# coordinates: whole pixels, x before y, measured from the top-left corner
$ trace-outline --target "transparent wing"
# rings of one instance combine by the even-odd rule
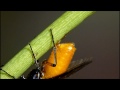
[[[68,72],[75,68],[80,67],[78,68],[86,66],[87,64],[91,63],[93,58],[91,57],[89,58],[84,58],[83,60],[83,58],[79,60],[73,61],[71,62],[68,68],[67,72]]]
[[[51,79],[63,79],[67,77],[68,77],[74,73],[78,71],[90,63],[91,63],[93,58],[91,56],[90,58],[86,58],[74,61],[72,61],[68,68],[66,72],[60,75],[53,78]]]

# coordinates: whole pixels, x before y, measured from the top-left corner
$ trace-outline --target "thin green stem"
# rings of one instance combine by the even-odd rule
[[[66,12],[62,15],[42,32],[31,41],[30,43],[35,54],[37,60],[43,55],[53,46],[52,41],[51,32],[50,34],[50,30],[51,28],[54,36],[55,42],[56,44],[59,41],[69,32],[83,21],[89,16],[93,14],[95,12],[91,11],[68,11]],[[19,78],[30,66],[34,64],[35,61],[32,55],[31,49],[30,48],[28,44],[19,52],[3,67],[1,68],[4,70],[8,73],[16,78]],[[1,79],[12,79],[12,77],[11,77],[4,72],[2,71],[0,71],[1,73],[0,72]],[[42,61],[41,59],[40,62]]]

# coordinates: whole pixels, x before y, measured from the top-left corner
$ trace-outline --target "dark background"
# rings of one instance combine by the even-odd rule
[[[98,11],[89,17],[82,23],[69,33],[62,41],[63,42],[74,42],[76,46],[77,50],[74,56],[73,60],[77,60],[81,58],[88,57],[94,57],[94,58],[93,62],[76,73],[70,76],[69,78],[72,79],[118,79],[119,77],[119,12],[117,11]],[[65,12],[63,11],[1,11],[1,64],[3,65],[5,64],[16,54],[36,36],[49,25],[60,16]],[[41,59],[43,59],[43,60],[48,58],[51,51],[51,50],[45,54]],[[35,67],[33,65],[25,74],[25,75],[29,73],[31,69]]]

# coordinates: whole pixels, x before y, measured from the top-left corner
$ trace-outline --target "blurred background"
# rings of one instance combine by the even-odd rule
[[[61,43],[64,42],[74,42],[76,46],[77,49],[75,54],[73,58],[73,60],[77,60],[81,58],[88,57],[94,57],[93,62],[88,65],[79,71],[73,74],[69,77],[66,79],[118,79],[119,77],[119,12],[117,11],[97,11],[97,12],[90,16],[85,20],[78,26],[73,30],[63,39]],[[4,65],[16,54],[36,36],[46,28],[54,21],[66,11],[1,11],[1,60],[0,65]],[[39,58],[43,60],[48,58],[50,54],[51,50],[49,50],[45,55]],[[34,65],[28,69],[24,74],[25,76],[33,69],[31,68],[35,68]]]

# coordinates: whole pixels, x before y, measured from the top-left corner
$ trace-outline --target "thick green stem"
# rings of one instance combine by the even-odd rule
[[[90,15],[91,15],[95,12],[91,11],[68,11],[66,12],[55,21],[36,37],[30,42],[31,45],[34,52],[36,56],[37,61],[42,55],[43,55],[53,46],[52,41],[51,32],[50,34],[50,30],[51,28],[54,36],[55,42],[56,43],[60,40],[69,32],[78,25],[85,19]],[[32,55],[32,53],[28,44],[19,52],[3,67],[1,68],[4,70],[8,73],[16,78],[19,78],[30,66],[34,64],[34,59]],[[0,72],[1,79],[10,79],[13,78],[7,75],[7,74],[2,71],[0,71],[1,73]],[[40,62],[42,61],[41,59]]]

